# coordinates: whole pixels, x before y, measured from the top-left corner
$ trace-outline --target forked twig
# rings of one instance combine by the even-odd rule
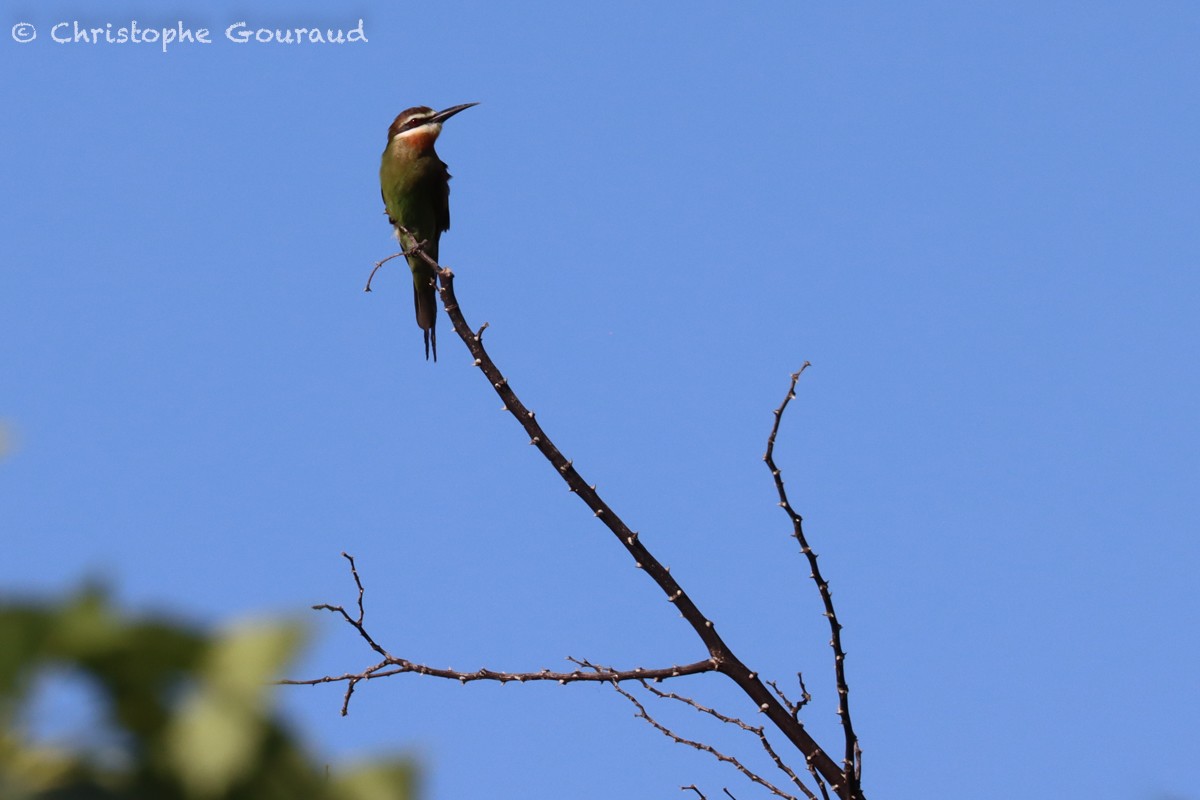
[[[649,714],[645,707],[635,696],[615,683],[614,689],[632,703],[638,710],[634,717],[642,719],[664,735],[676,742],[710,754],[719,761],[729,764],[735,768],[751,781],[763,787],[776,796],[785,800],[800,800],[785,792],[748,768],[737,758],[718,751],[710,745],[683,737],[666,727]]]
[[[359,682],[410,673],[457,681],[464,684],[477,681],[512,682],[556,682],[561,685],[580,682],[658,681],[715,671],[718,667],[710,658],[692,663],[659,668],[636,667],[628,670],[605,668],[598,669],[589,662],[572,658],[567,659],[585,668],[564,673],[545,669],[529,672],[508,672],[484,668],[469,672],[435,667],[393,655],[376,642],[365,626],[364,588],[353,557],[343,551],[342,556],[348,561],[358,591],[357,600],[358,615],[354,618],[342,605],[320,604],[312,606],[316,610],[325,610],[338,615],[357,632],[360,636],[383,660],[359,672],[308,679],[282,679],[275,683],[282,685],[317,685],[331,683],[347,683],[341,710],[343,716],[348,714],[350,701]]]
[[[358,591],[357,599],[358,617],[353,619],[342,605],[318,604],[311,607],[315,610],[326,610],[339,615],[358,632],[361,637],[380,655],[389,660],[393,658],[385,649],[378,645],[366,630],[363,623],[365,615],[363,600],[365,591],[356,567],[354,557],[343,551],[341,555],[348,560],[353,578]]]
[[[747,732],[754,733],[765,751],[779,770],[788,776],[791,781],[811,800],[817,800],[796,774],[780,757],[770,743],[763,726],[753,726],[738,718],[724,714],[712,708],[704,706],[692,698],[658,689],[643,682],[642,687],[659,698],[675,700],[691,707],[699,712],[713,717],[726,724],[734,725]]]
[[[802,674],[797,671],[797,677],[801,692],[801,700],[796,703],[792,702],[779,687],[775,681],[766,681],[793,716],[798,718],[799,713],[811,700],[811,696],[805,686]]]

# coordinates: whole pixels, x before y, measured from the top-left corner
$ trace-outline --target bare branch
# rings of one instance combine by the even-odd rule
[[[793,526],[793,534],[810,566],[810,576],[817,586],[831,630],[830,644],[834,652],[835,677],[838,699],[837,713],[841,721],[845,743],[843,768],[845,777],[856,792],[859,785],[859,747],[851,719],[848,698],[849,691],[844,668],[845,654],[841,641],[841,625],[837,617],[828,583],[821,574],[818,563],[818,557],[809,544],[803,531],[802,518],[792,507],[787,495],[781,473],[773,458],[774,446],[784,412],[791,400],[795,398],[795,389],[801,375],[811,364],[806,361],[796,373],[792,374],[788,391],[782,403],[774,412],[774,421],[769,437],[764,459],[773,477],[780,501],[779,505],[789,517]],[[838,790],[837,782],[830,781],[834,789]],[[824,770],[818,770],[827,778]]]
[[[523,404],[484,347],[482,337],[474,332],[465,319],[454,292],[454,273],[439,264],[419,247],[410,248],[436,271],[440,298],[455,330],[469,350],[476,365],[503,402],[503,406],[518,422],[538,449],[568,486],[615,536],[633,559],[635,566],[646,572],[702,640],[718,670],[733,680],[832,786],[843,797],[864,800],[848,764],[844,772],[809,734],[803,725],[735,654],[718,634],[713,621],[706,617],[661,562],[651,554],[639,537],[581,476],[570,461],[558,449],[535,418],[535,414]],[[415,237],[401,226],[400,231],[410,242]],[[776,428],[782,410],[776,412]]]
[[[647,684],[645,680],[640,680],[642,687],[661,699],[671,699],[687,705],[700,712],[716,718],[723,723],[735,725],[745,731],[755,734],[767,753],[772,759],[778,769],[786,774],[801,791],[811,800],[817,799],[800,780],[793,770],[785,764],[771,745],[762,726],[752,726],[738,718],[727,715],[701,704],[692,698],[658,689]],[[597,672],[611,671],[611,669],[583,660],[571,658],[574,663]]]
[[[720,761],[731,765],[743,774],[749,780],[765,788],[776,796],[788,800],[800,800],[794,796],[786,793],[749,769],[739,760],[735,757],[727,755],[706,744],[685,738],[660,723],[649,714],[644,706],[635,696],[618,685],[613,683],[614,689],[632,703],[639,710],[635,716],[644,720],[661,733],[674,741],[708,753]]]
[[[536,672],[509,672],[485,669],[469,672],[438,668],[392,655],[376,642],[365,627],[364,587],[356,567],[354,557],[343,551],[342,556],[348,560],[357,591],[357,618],[353,617],[340,605],[322,604],[314,605],[313,609],[330,611],[342,617],[375,652],[384,657],[382,661],[360,672],[324,676],[312,679],[283,679],[275,682],[280,685],[317,685],[329,683],[347,683],[341,713],[347,716],[353,694],[359,682],[408,673],[413,673],[467,683],[477,681],[513,682],[552,681],[561,684],[585,682],[661,681],[684,676],[716,671],[719,667],[711,658],[688,664],[652,669],[638,667],[625,671],[598,667],[585,660],[567,658],[585,669],[568,672],[560,672],[543,669]]]
[[[716,671],[711,660],[654,669],[638,667],[627,670],[608,670],[600,672],[581,671],[559,672],[544,669],[534,672],[506,672],[483,668],[469,672],[459,671],[452,668],[437,668],[394,656],[360,673],[349,673],[341,675],[329,675],[312,679],[283,679],[276,682],[281,685],[318,685],[328,683],[348,682],[352,684],[362,681],[388,677],[399,674],[412,673],[467,683],[479,681],[492,681],[501,683],[516,682],[521,683],[539,681],[563,684],[582,682],[616,682],[652,680],[659,681]]]
[[[643,681],[642,686],[653,694],[660,698],[674,700],[687,705],[700,712],[713,717],[726,724],[734,725],[745,731],[755,734],[764,749],[779,770],[788,776],[797,787],[811,800],[815,800],[815,796],[802,782],[793,770],[781,759],[768,740],[763,726],[753,726],[738,718],[726,715],[712,708],[706,707],[693,699],[673,692],[667,692],[648,685]]]
[[[834,613],[828,585],[818,572],[816,557],[804,537],[800,518],[789,505],[780,474],[773,460],[773,450],[782,415],[808,362],[793,376],[786,398],[776,411],[765,457],[780,495],[780,504],[793,520],[794,534],[808,559],[831,623],[839,700],[838,710],[846,737],[846,757],[841,770],[809,734],[799,719],[799,709],[809,700],[806,690],[800,704],[790,702],[773,682],[774,693],[738,659],[666,567],[654,557],[639,538],[584,479],[547,436],[532,412],[523,404],[484,348],[482,335],[488,324],[473,332],[459,307],[453,286],[454,274],[425,253],[425,243],[401,226],[397,226],[405,251],[377,262],[371,276],[389,259],[400,255],[421,257],[437,274],[438,291],[453,327],[474,357],[474,361],[503,402],[503,409],[512,414],[557,473],[617,538],[634,560],[634,564],[651,577],[708,648],[709,659],[686,666],[659,670],[604,671],[593,667],[589,671],[569,673],[506,673],[483,669],[469,673],[434,668],[389,655],[367,634],[362,622],[362,587],[351,559],[351,565],[359,590],[359,616],[356,621],[340,606],[323,605],[315,607],[339,613],[386,661],[356,675],[328,676],[310,681],[288,681],[294,683],[348,682],[343,713],[358,682],[408,671],[466,682],[476,680],[557,680],[562,683],[584,680],[609,680],[619,692],[638,702],[616,684],[621,680],[657,680],[697,672],[718,670],[734,681],[804,756],[824,795],[823,778],[841,797],[864,800],[860,783],[860,751],[850,721],[839,624]],[[798,784],[795,775],[782,764],[759,727],[758,734],[766,749]]]

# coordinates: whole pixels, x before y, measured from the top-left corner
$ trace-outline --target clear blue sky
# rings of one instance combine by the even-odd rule
[[[567,654],[630,667],[703,658],[690,630],[532,449],[442,321],[441,363],[424,362],[404,268],[393,263],[362,293],[371,263],[394,250],[378,194],[377,167],[389,122],[405,106],[482,102],[449,122],[437,148],[453,172],[453,227],[441,242],[470,322],[490,322],[490,351],[563,450],[671,568],[747,663],[784,682],[801,668],[816,696],[806,719],[830,748],[837,733],[824,620],[759,456],[790,371],[812,360],[779,442],[779,458],[839,602],[870,797],[1197,798],[1198,449],[1200,8],[1193,3],[493,3],[362,2],[335,11],[314,3],[5,3],[0,28],[0,152],[5,180],[0,221],[0,417],[14,446],[0,464],[3,592],[53,594],[100,575],[124,605],[213,624],[258,615],[310,619],[314,638],[297,676],[362,669],[372,654],[309,604],[354,599],[340,550],[359,557],[373,632],[396,654],[457,669],[564,667]],[[453,685],[410,677],[365,685],[343,720],[338,688],[282,690],[280,699],[311,741],[334,761],[405,748],[427,766],[426,798],[678,797],[681,783],[757,797],[736,775],[654,733],[604,687]],[[56,44],[55,22],[125,25],[210,27],[211,45]],[[340,45],[233,44],[227,25],[353,27],[361,16],[369,42]],[[735,713],[753,715],[719,677],[680,686]],[[668,715],[684,732],[729,741],[690,716]],[[20,45],[9,30],[19,21],[36,25],[39,38]]]

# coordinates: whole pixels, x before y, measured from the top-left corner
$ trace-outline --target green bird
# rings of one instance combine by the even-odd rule
[[[436,262],[441,233],[450,227],[449,202],[449,172],[433,148],[445,120],[478,103],[466,103],[437,112],[426,106],[413,107],[401,112],[390,126],[380,169],[381,192],[387,216],[402,247],[407,250],[419,241],[427,241],[424,252]],[[437,299],[434,270],[417,253],[407,258],[413,277],[415,311],[417,323],[424,333],[425,353],[428,361],[431,349],[436,362],[436,337]],[[411,237],[402,233],[401,227],[410,231]]]

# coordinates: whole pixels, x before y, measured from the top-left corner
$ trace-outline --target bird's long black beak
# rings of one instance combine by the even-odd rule
[[[464,104],[453,106],[437,113],[427,120],[426,123],[441,123],[458,113],[468,108],[478,105],[478,101]]]

